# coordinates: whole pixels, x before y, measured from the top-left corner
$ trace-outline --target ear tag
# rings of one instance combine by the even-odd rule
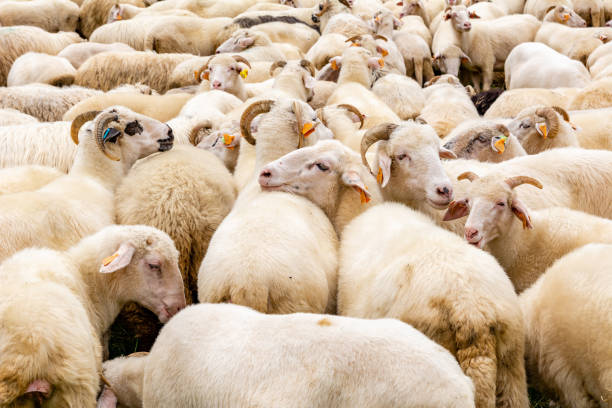
[[[563,21],[566,22],[570,19],[570,15],[569,13],[565,13],[564,15],[563,13]]]
[[[379,60],[378,58],[378,63],[381,69],[382,68],[385,66],[384,60],[381,57]]]
[[[116,21],[119,21],[123,19],[122,15],[121,14],[117,14],[116,19]]]
[[[355,186],[354,189],[360,193],[360,198],[361,204],[365,204],[372,200],[367,196],[367,195],[364,190],[360,188]]]
[[[539,134],[545,139],[547,138],[547,133],[548,135],[547,128],[547,127],[545,123],[540,123],[542,124],[536,124],[536,129]]]
[[[360,43],[354,42],[351,44],[351,47],[360,47],[361,45]]]
[[[500,154],[504,153],[505,149],[505,145],[507,141],[507,136],[502,136],[501,138],[494,143],[494,147],[496,150],[498,154]]]
[[[194,77],[196,81],[198,80],[200,75],[199,76],[199,71],[194,71]]]
[[[385,57],[389,54],[387,50],[383,48],[381,48],[381,53],[383,57]]]
[[[208,80],[209,80],[209,73],[210,72],[206,71],[202,74],[203,79]]]
[[[383,173],[382,168],[379,167],[376,179],[379,184],[382,184],[383,180]]]
[[[244,69],[240,71],[240,76],[244,79],[246,79],[248,74],[248,70],[246,69]]]
[[[229,146],[233,141],[235,137],[232,135],[227,134],[223,134],[223,137],[224,145],[228,147],[229,148],[233,148],[233,146],[229,147]]]
[[[309,136],[314,132],[315,128],[314,124],[312,122],[308,122],[304,124],[302,130],[302,134],[305,136],[303,137],[307,137]]]
[[[377,16],[375,19],[376,22],[379,23],[380,23],[381,19],[380,20],[380,16]]]
[[[397,6],[401,6],[404,4],[402,3],[404,2],[400,1],[396,3]]]
[[[333,70],[338,70],[338,68],[337,64],[335,60],[332,60],[331,62],[331,66]]]
[[[102,262],[104,267],[108,266],[111,263],[120,255],[118,253],[114,253],[114,254],[108,257],[104,258]]]

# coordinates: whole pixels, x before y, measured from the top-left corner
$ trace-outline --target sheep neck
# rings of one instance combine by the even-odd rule
[[[283,121],[285,115],[275,115],[271,118],[269,113],[268,116],[262,119],[259,126],[259,130],[256,135],[257,141],[256,146],[256,173],[267,164],[281,157],[290,152],[296,150],[298,143],[297,125],[294,118]]]
[[[305,88],[302,81],[302,77],[292,74],[284,74],[280,73],[277,77],[274,82],[273,87],[275,89],[280,90],[287,94],[291,95],[296,98],[301,100],[306,101],[307,97]]]
[[[340,85],[351,82],[360,84],[368,89],[370,88],[371,82],[370,69],[362,62],[347,62],[342,64],[338,80],[337,81],[338,85]]]

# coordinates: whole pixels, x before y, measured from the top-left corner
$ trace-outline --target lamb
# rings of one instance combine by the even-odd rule
[[[529,407],[524,366],[524,328],[517,297],[509,279],[493,257],[462,242],[461,238],[434,225],[430,218],[399,203],[385,203],[373,207],[356,218],[344,229],[341,243],[338,294],[338,314],[344,316],[371,318],[395,317],[413,326],[451,352],[456,358],[465,374],[474,382],[476,407]]]
[[[396,74],[388,74],[375,82],[372,91],[376,96],[394,111],[401,120],[413,119],[419,115],[425,105],[425,95],[420,86],[419,82],[407,77]]]
[[[76,71],[70,62],[64,58],[40,53],[29,52],[22,55],[15,60],[7,77],[7,87],[25,85],[31,83],[44,83],[55,86],[60,86],[70,85],[74,82],[74,78]]]
[[[146,406],[178,406],[189,408],[211,405],[251,406],[269,404],[271,400],[283,407],[343,408],[365,406],[376,408],[401,405],[425,407],[474,407],[473,384],[462,372],[448,352],[408,325],[393,319],[371,320],[313,314],[265,315],[241,306],[224,304],[201,304],[188,307],[171,320],[163,329],[150,354],[112,360],[104,363],[104,372],[117,396],[119,402],[129,407]],[[278,357],[270,360],[270,354],[274,348]],[[178,376],[168,376],[167,372],[176,372]],[[258,345],[250,351],[247,344]],[[175,350],[170,355],[167,347]],[[361,363],[354,366],[357,358]]]
[[[573,88],[557,89],[530,88],[524,89],[515,89],[503,92],[484,114],[484,119],[503,118],[513,118],[523,109],[533,105],[558,106],[564,109],[569,109],[570,103],[572,99],[578,90]]]
[[[574,110],[596,109],[599,108],[612,107],[612,78],[608,77],[609,78],[602,78],[592,82],[591,84],[582,89],[579,89],[569,103],[567,109]]]
[[[37,27],[27,26],[0,27],[0,47],[3,51],[0,54],[0,86],[6,86],[6,81],[10,68],[15,60],[21,55],[27,52],[42,52],[54,55],[60,52],[62,49],[71,44],[84,41],[76,33],[62,32],[53,34],[45,31]]]
[[[540,106],[536,105],[525,109],[518,114],[513,121],[508,124],[508,128],[518,139],[525,150],[529,154],[535,154],[548,149],[570,146],[578,147],[579,143],[573,126],[569,121],[569,115],[564,109],[556,106],[550,107]]]
[[[90,42],[71,44],[58,53],[57,56],[67,59],[72,64],[75,69],[78,69],[86,60],[94,55],[105,52],[130,52],[135,50],[133,48],[126,44],[118,42],[107,44]]]
[[[131,52],[127,53],[117,52],[98,54],[88,59],[77,71],[75,79],[76,84],[106,91],[125,83],[144,83],[162,94],[169,89],[169,78],[174,68],[180,63],[194,57],[189,54],[158,54],[150,52]]]
[[[34,165],[30,166],[25,166],[6,168],[0,169],[0,195],[5,194],[10,194],[25,191],[32,191],[40,188],[65,174],[56,169],[50,167]]]
[[[489,90],[493,77],[493,71],[496,63],[503,63],[512,49],[519,44],[526,42],[533,41],[541,24],[535,17],[528,15],[515,15],[502,17],[491,20],[470,22],[468,18],[477,16],[468,12],[464,6],[453,6],[445,12],[445,19],[450,19],[454,28],[458,33],[462,49],[469,57],[473,66],[479,68],[482,72],[482,89],[473,74],[472,78],[477,92],[481,89],[485,91]]]
[[[299,52],[292,57],[288,57],[278,49],[279,44],[272,43],[266,34],[252,29],[239,29],[228,39],[217,48],[216,53],[236,53],[250,61],[272,61],[283,60],[286,58],[301,58]]]
[[[532,212],[513,192],[513,188],[526,183],[542,189],[542,184],[536,179],[526,176],[515,176],[504,179],[495,171],[482,178],[471,172],[465,172],[457,179],[467,179],[472,182],[465,195],[458,196],[455,202],[451,204],[445,216],[445,220],[451,220],[469,214],[465,226],[464,236],[467,242],[479,248],[487,247],[489,252],[496,257],[512,281],[517,292],[521,292],[531,286],[544,271],[556,260],[574,249],[591,242],[612,243],[612,221],[566,208],[548,208]],[[521,223],[513,222],[513,214]]]
[[[103,334],[109,327],[125,301],[137,301],[156,313],[161,321],[165,322],[185,305],[177,263],[177,252],[170,238],[164,233],[153,228],[142,226],[111,226],[85,238],[64,252],[47,249],[32,248],[21,251],[5,261],[0,268],[0,318],[4,324],[0,337],[0,347],[3,351],[0,357],[0,406],[7,407],[37,401],[42,405],[91,407],[95,406],[102,361],[100,340]]]
[[[232,208],[236,194],[232,176],[222,163],[209,152],[190,146],[181,145],[174,148],[165,154],[152,156],[141,161],[131,170],[118,187],[115,197],[116,219],[117,223],[126,225],[139,224],[146,224],[166,232],[173,240],[179,252],[179,268],[182,274],[187,304],[197,303],[197,275],[200,264],[207,250],[211,237],[221,222]],[[152,345],[157,333],[157,325],[138,307],[132,305],[119,316],[125,320],[122,325],[127,330],[134,326],[135,337],[141,337],[140,348]]]
[[[262,166],[305,144],[314,144],[328,130],[318,123],[314,111],[302,101],[282,99],[277,102],[266,100],[255,102],[244,112],[240,125],[243,137],[238,166],[249,160],[250,150],[243,149],[247,143],[256,143],[255,171],[251,182],[240,194],[233,209],[223,221],[212,238],[198,273],[198,301],[211,303],[228,302],[248,306],[256,310],[268,313],[323,312],[335,311],[336,272],[337,268],[337,237],[332,225],[323,212],[306,199],[282,192],[261,192],[256,180]],[[253,117],[266,112],[257,125],[257,140],[251,135],[250,127]],[[231,257],[227,256],[227,247],[233,248]],[[277,248],[284,248],[281,254]],[[240,243],[235,242],[240,236]]]
[[[527,42],[516,46],[509,54],[504,66],[506,89],[527,88],[550,88],[569,87],[582,88],[591,83],[591,76],[583,64],[564,55],[541,43]]]
[[[458,158],[476,160],[490,162],[500,162],[516,157],[527,155],[523,147],[515,135],[509,131],[507,127],[503,124],[487,120],[474,120],[464,122],[456,127],[442,142],[444,147],[454,153]]]
[[[0,109],[0,127],[32,123],[36,123],[39,121],[34,117],[14,109],[7,108],[5,109]]]
[[[97,112],[82,116],[74,120],[70,132],[74,143],[80,141],[74,162],[68,174],[59,178],[37,191],[0,196],[0,225],[4,232],[0,249],[0,261],[14,253],[29,246],[43,246],[53,249],[64,250],[85,236],[113,223],[114,208],[113,201],[115,188],[135,161],[155,152],[168,150],[172,147],[173,135],[168,126],[120,107],[112,107],[99,114]],[[78,130],[85,120],[93,118],[95,113],[95,121],[78,134]],[[121,139],[121,145],[116,144]]]
[[[0,24],[4,26],[36,26],[48,32],[55,32],[62,31],[69,32],[76,30],[79,12],[79,7],[71,1],[67,0],[42,0],[20,1],[12,1],[8,0],[0,2]]]
[[[522,293],[519,299],[526,324],[526,368],[538,390],[548,395],[554,396],[565,406],[584,408],[594,406],[605,406],[606,401],[610,401],[612,386],[609,338],[612,330],[609,311],[612,306],[610,294],[612,265],[608,258],[612,245],[588,244],[559,259],[531,288]]]
[[[111,8],[116,4],[116,0],[84,0],[80,7],[79,18],[79,22],[77,26],[77,31],[81,33],[84,37],[89,38],[95,29],[105,24]],[[145,7],[143,0],[120,0],[124,3],[130,4],[139,7]]]
[[[572,122],[576,127],[576,133],[580,146],[587,149],[603,149],[612,150],[612,140],[609,136],[609,130],[612,125],[612,109],[608,108],[604,109],[598,109],[575,111],[570,112]]]

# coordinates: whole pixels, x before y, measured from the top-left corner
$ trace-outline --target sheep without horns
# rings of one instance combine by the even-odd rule
[[[38,119],[30,115],[21,112],[15,109],[5,108],[7,109],[0,109],[0,127],[14,125],[26,124],[33,123],[37,123]]]
[[[131,170],[118,187],[115,197],[116,221],[120,224],[146,224],[166,232],[173,240],[179,252],[179,267],[182,274],[186,300],[188,304],[197,302],[197,275],[200,264],[207,250],[210,239],[219,225],[232,208],[236,194],[233,178],[222,162],[211,153],[191,146],[178,146],[166,153],[152,156],[142,160]],[[120,316],[124,318],[123,329],[134,326],[135,336],[141,338],[140,347],[146,348],[151,346],[158,330],[156,322],[151,320],[142,308],[132,305]]]
[[[0,24],[4,26],[36,26],[48,32],[55,32],[61,31],[70,32],[76,30],[79,12],[79,7],[71,1],[67,0],[31,0],[29,1],[4,1],[0,2]]]
[[[571,116],[572,123],[576,126],[576,133],[580,146],[587,149],[601,149],[612,150],[612,138],[609,137],[609,130],[612,126],[612,109],[608,108],[604,108],[596,109],[576,111],[569,112]]]
[[[565,25],[571,27],[586,27],[587,25],[585,21],[570,7],[563,5],[558,5],[554,7],[549,7],[547,12],[542,21],[545,22],[553,22]]]
[[[581,89],[573,96],[566,109],[575,110],[579,110],[603,108],[612,107],[612,78],[602,78]]]
[[[582,408],[605,405],[612,397],[612,363],[610,356],[612,325],[609,312],[612,308],[611,286],[612,266],[609,257],[612,245],[589,244],[561,258],[529,289],[522,293],[519,298],[526,324],[526,368],[536,388],[567,406]]]
[[[113,360],[104,363],[104,372],[120,402],[129,407],[146,406],[179,406],[187,408],[225,404],[240,406],[276,404],[285,407],[349,408],[358,406],[379,407],[393,406],[444,407],[464,408],[474,407],[473,386],[446,351],[409,326],[393,319],[370,320],[313,314],[263,315],[242,306],[201,304],[189,307],[172,319],[163,329],[150,354]],[[246,344],[258,345],[250,351]],[[177,372],[179,376],[168,376],[168,372]],[[168,347],[176,351],[169,355]]]
[[[51,167],[32,165],[26,166],[12,167],[0,169],[0,195],[5,194],[10,194],[25,191],[31,191],[36,190],[65,174]]]
[[[32,83],[44,83],[55,86],[60,86],[71,85],[74,81],[76,70],[67,59],[60,57],[39,53],[28,52],[22,55],[15,60],[7,77],[7,87],[25,85]]]
[[[514,194],[513,189],[522,184],[529,184],[542,189],[542,184],[535,178],[524,176],[514,176],[505,178],[498,173],[493,172],[482,178],[471,172],[466,172],[458,177],[470,179],[471,183],[465,194],[458,195],[447,211],[444,220],[451,220],[469,214],[465,224],[464,236],[467,242],[479,248],[486,248],[498,260],[519,293],[531,286],[553,262],[574,249],[591,242],[612,243],[612,221],[566,208],[550,208],[532,211]]]
[[[553,22],[545,22],[539,29],[533,40],[547,45],[557,51],[586,65],[589,55],[597,48],[610,38],[612,38],[612,28],[606,27],[600,27],[594,28],[588,27],[584,28],[580,27],[571,27],[561,24]]]
[[[105,24],[95,29],[89,37],[90,42],[107,44],[116,43],[122,43],[134,50],[142,51],[146,51],[145,43],[145,39],[150,30],[149,29],[151,25],[165,22],[170,17],[144,17],[133,20],[125,20],[117,21],[111,24]],[[116,50],[112,49],[105,52],[123,52],[127,50]]]
[[[94,55],[104,52],[127,52],[134,51],[134,49],[128,45],[120,42],[118,42],[107,44],[91,42],[85,42],[83,43],[71,44],[58,53],[57,56],[65,58],[73,65],[75,69],[78,69],[86,60]]]
[[[564,109],[569,109],[571,100],[578,91],[578,89],[570,88],[545,89],[543,88],[526,88],[524,89],[516,89],[505,91],[496,99],[483,116],[485,119],[502,118],[514,118],[522,109],[535,105],[558,106]]]
[[[265,33],[252,29],[241,29],[234,32],[231,37],[224,42],[216,49],[216,53],[236,53],[251,62],[260,61],[275,61],[282,60],[292,57],[288,57],[278,49],[278,43],[272,43],[270,39]],[[299,54],[295,58],[301,58]]]
[[[472,248],[455,235],[436,226],[430,218],[399,203],[385,203],[371,208],[356,218],[344,229],[341,243],[338,297],[338,313],[344,316],[368,318],[394,317],[410,324],[447,349],[455,356],[465,374],[474,381],[476,407],[529,407],[524,366],[524,328],[517,297],[509,280],[503,270],[491,256]]]
[[[120,107],[114,107],[106,110],[96,116],[94,122],[77,134],[79,128],[86,119],[91,119],[97,112],[82,116],[74,121],[70,131],[73,141],[80,141],[74,162],[68,175],[59,178],[36,191],[0,196],[0,224],[4,232],[0,249],[0,261],[25,247],[42,246],[60,250],[65,249],[83,237],[113,223],[114,213],[114,190],[135,161],[155,152],[170,150],[174,139],[168,126]]]
[[[95,407],[102,361],[100,340],[126,301],[137,301],[155,312],[164,323],[185,305],[177,263],[177,253],[171,240],[166,234],[153,228],[142,226],[110,226],[82,240],[64,252],[34,248],[21,251],[5,261],[0,268],[0,318],[3,323],[0,343],[0,406],[7,407],[29,403],[51,406],[68,406]]]

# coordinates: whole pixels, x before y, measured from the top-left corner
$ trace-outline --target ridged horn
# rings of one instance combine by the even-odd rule
[[[378,34],[373,35],[374,39],[379,39],[384,41],[386,42],[389,40],[386,37]]]
[[[200,77],[202,72],[208,68],[209,64],[212,60],[214,57],[215,56],[211,57],[196,71],[195,71],[197,78],[196,77],[196,82],[200,83],[201,81]]]
[[[324,108],[319,108],[316,110],[316,114],[320,122],[325,126],[327,126],[327,123],[324,110],[326,108],[322,107]]]
[[[261,100],[253,103],[248,107],[246,108],[241,117],[240,122],[240,128],[242,137],[249,143],[252,145],[256,145],[256,140],[251,134],[250,128],[252,120],[258,115],[269,112],[271,108],[275,101],[273,100]]]
[[[316,73],[315,68],[312,62],[306,59],[302,59],[300,62],[300,66],[308,70],[313,77],[314,77]]]
[[[352,8],[352,7],[351,3],[347,0],[338,0],[340,3],[346,6],[350,9]]]
[[[475,180],[479,179],[479,176],[473,172],[469,171],[462,173],[457,177],[457,180],[462,180],[466,179],[472,182]]]
[[[442,76],[438,75],[433,77],[423,85],[425,86],[423,87],[427,87],[432,85],[437,82],[440,78]]]
[[[199,142],[197,139],[198,133],[199,135],[200,130],[205,129],[209,129],[209,134],[212,129],[212,125],[209,121],[205,121],[194,126],[191,130],[189,136],[189,141],[191,145],[196,146]]]
[[[95,133],[94,133],[97,146],[102,153],[110,159],[115,161],[119,161],[121,159],[114,156],[107,151],[105,147],[105,140],[103,139],[103,135],[109,123],[114,121],[118,121],[119,117],[118,117],[117,113],[109,112],[102,112],[97,118],[95,125]]]
[[[365,118],[363,114],[354,106],[349,104],[339,104],[338,106],[339,108],[343,108],[357,115],[360,121],[360,125],[359,129],[362,129],[364,124],[364,120]]]
[[[351,37],[344,41],[347,42],[354,42],[362,39],[362,36],[360,35],[356,35],[352,37]]]
[[[239,55],[233,55],[232,58],[238,62],[242,62],[243,63],[249,67],[250,70],[251,68],[251,66],[248,60],[243,57]]]
[[[370,146],[376,142],[380,140],[388,140],[392,132],[397,129],[399,125],[391,123],[382,123],[368,130],[364,135],[361,141],[361,153],[362,161],[365,165],[369,167],[366,157],[366,153]]]
[[[525,176],[515,176],[513,177],[507,178],[505,181],[511,189],[515,189],[514,188],[523,184],[530,184],[540,189],[544,188],[543,187],[541,183],[536,179],[531,177]]]
[[[548,131],[547,137],[554,138],[558,134],[560,126],[558,117],[556,112],[553,108],[549,107],[542,108],[536,109],[535,114],[538,116],[545,118],[548,123],[550,128]]]
[[[558,106],[552,106],[552,109],[559,113],[563,117],[566,122],[568,122],[570,121],[570,117],[567,111],[564,109]]]
[[[305,138],[303,132],[303,128],[305,123],[304,119],[303,108],[300,102],[294,101],[292,104],[292,109],[295,115],[296,119],[298,138],[299,136],[297,148],[299,149],[303,147],[305,143]]]
[[[282,68],[286,66],[287,62],[282,60],[278,60],[280,61],[275,61],[270,67],[269,72],[269,74],[271,77],[273,73],[276,68]]]
[[[77,145],[79,144],[78,135],[79,131],[83,124],[94,119],[101,111],[89,111],[82,113],[73,119],[70,132],[73,142]]]

